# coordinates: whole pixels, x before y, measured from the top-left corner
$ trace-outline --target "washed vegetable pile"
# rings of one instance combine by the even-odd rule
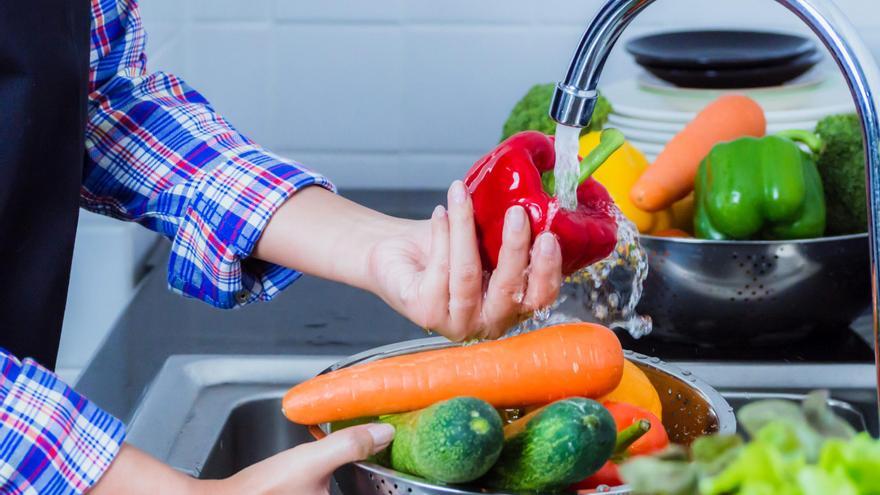
[[[772,400],[751,403],[740,410],[737,419],[750,440],[736,435],[712,435],[699,438],[687,449],[674,446],[652,457],[635,459],[620,468],[624,477],[635,493],[647,495],[828,495],[863,495],[880,493],[880,442],[866,433],[856,433],[848,423],[834,414],[827,406],[827,394],[813,393],[799,406],[792,402]]]
[[[766,121],[763,109],[753,99],[738,95],[725,95],[710,103],[678,134],[669,142],[650,166],[642,153],[626,142],[591,177],[603,185],[622,212],[645,234],[725,240],[799,239],[864,232],[867,228],[863,145],[860,125],[855,114],[831,115],[821,120],[812,132],[795,129],[766,136]],[[537,85],[518,102],[504,126],[503,140],[529,129],[552,134],[553,123],[547,114],[553,85]],[[611,103],[601,96],[590,126],[584,129],[580,141],[580,154],[585,157],[598,145],[600,133],[611,110]]]
[[[553,491],[621,484],[617,465],[626,459],[663,451],[670,442],[661,422],[662,408],[659,396],[642,370],[625,358],[615,333],[599,325],[580,323],[553,326],[503,340],[392,357],[330,372],[293,387],[283,399],[284,414],[292,421],[307,425],[333,422],[333,429],[376,420],[394,425],[397,433],[391,445],[372,460],[385,466],[438,483],[465,483],[482,488],[506,491]]]

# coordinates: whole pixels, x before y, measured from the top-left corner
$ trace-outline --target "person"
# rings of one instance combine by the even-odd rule
[[[393,439],[393,428],[386,425],[364,425],[337,432],[321,441],[296,447],[223,480],[194,481],[124,442],[125,426],[53,375],[68,280],[78,207],[143,225],[171,239],[168,279],[170,289],[220,308],[233,308],[272,298],[304,273],[339,281],[370,291],[414,323],[456,340],[474,337],[495,338],[534,309],[553,302],[561,283],[561,252],[553,235],[532,236],[524,209],[515,206],[507,212],[500,261],[487,281],[483,278],[469,192],[459,180],[448,189],[448,211],[439,205],[429,220],[415,221],[389,217],[338,196],[328,178],[271,153],[235,130],[199,93],[173,74],[146,71],[145,36],[135,0],[33,0],[26,2],[0,2],[0,255],[4,260],[6,285],[0,303],[0,358],[0,493],[32,494],[279,493],[304,494],[325,493],[332,469],[382,449]]]

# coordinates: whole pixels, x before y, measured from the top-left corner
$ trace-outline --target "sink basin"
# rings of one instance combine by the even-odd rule
[[[224,478],[240,470],[293,446],[314,440],[307,428],[290,422],[279,411],[279,397],[257,397],[239,404],[230,413],[218,437],[211,448],[199,474],[201,478],[209,479]]]
[[[182,471],[199,478],[218,478],[225,477],[274,454],[312,439],[306,428],[287,421],[280,412],[280,399],[289,387],[309,378],[342,358],[331,356],[320,357],[300,356],[268,357],[174,356],[167,361],[136,412],[129,429],[128,441]],[[859,429],[867,429],[877,436],[878,419],[873,384],[873,365],[737,365],[697,363],[676,363],[704,379],[720,391],[735,410],[751,400],[774,397],[798,400],[811,389],[824,388],[831,391],[833,408]],[[334,486],[333,493],[341,493]]]

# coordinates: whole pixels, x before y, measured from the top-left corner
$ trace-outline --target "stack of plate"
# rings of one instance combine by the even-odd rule
[[[681,31],[653,34],[636,38],[627,43],[626,48],[635,58],[635,62],[657,77],[678,86],[697,88],[746,88],[778,86],[804,74],[822,60],[823,56],[811,39],[793,34],[755,31]]]
[[[633,78],[603,86],[601,90],[614,106],[607,125],[620,129],[632,144],[646,154],[649,160],[653,161],[669,140],[682,129],[705,106],[720,95],[727,93],[744,94],[756,100],[765,110],[769,133],[787,129],[814,129],[816,122],[827,115],[856,111],[848,90],[841,77],[832,73],[829,67],[819,66],[803,76],[781,86],[731,90],[685,88],[674,86],[645,73]]]

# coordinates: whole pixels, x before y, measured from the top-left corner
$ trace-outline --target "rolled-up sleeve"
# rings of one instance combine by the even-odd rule
[[[124,424],[78,394],[50,372],[31,360],[20,361],[0,347],[0,493],[30,495],[69,495],[85,493],[100,479],[118,453],[125,436]]]
[[[84,208],[117,218],[137,222],[168,237],[172,243],[168,274],[169,286],[176,292],[200,299],[220,308],[231,308],[259,300],[269,300],[301,275],[297,271],[249,258],[271,216],[296,191],[314,184],[334,191],[331,181],[291,160],[273,154],[250,140],[217,113],[204,97],[178,77],[160,72],[148,73],[144,53],[145,37],[135,0],[92,0],[93,15],[89,122],[86,131],[86,160],[81,197]]]

